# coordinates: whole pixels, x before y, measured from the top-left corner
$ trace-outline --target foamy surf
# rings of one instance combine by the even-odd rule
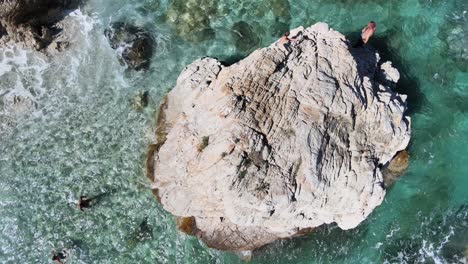
[[[25,48],[21,43],[16,44],[10,43],[5,47],[0,47],[0,100],[4,103],[0,104],[0,135],[4,136],[13,131],[16,124],[28,120],[46,120],[50,114],[55,114],[61,110],[60,105],[78,100],[91,90],[102,81],[102,76],[108,75],[114,77],[109,82],[115,84],[114,88],[127,87],[129,82],[122,76],[124,68],[120,66],[116,57],[102,33],[102,26],[99,20],[94,17],[84,14],[79,10],[74,10],[57,25],[63,30],[54,41],[58,42],[67,43],[66,49],[60,52],[50,47],[42,52]],[[93,62],[98,56],[101,61]]]

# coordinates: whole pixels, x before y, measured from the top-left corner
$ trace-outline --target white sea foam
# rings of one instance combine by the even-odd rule
[[[448,16],[449,18],[455,21],[464,21],[468,19],[467,10],[462,10],[464,11],[459,11],[453,12]]]
[[[31,113],[37,115],[35,108],[39,100],[45,93],[43,74],[47,69],[49,65],[46,61],[43,56],[34,51],[28,50],[18,46],[10,44],[0,48],[0,100],[3,104],[0,104],[0,117],[2,120],[0,128],[0,135],[9,132],[16,122],[26,114]]]
[[[95,41],[104,41],[101,32],[96,32],[97,19],[84,14],[79,9],[68,15],[58,26],[63,29],[62,33],[57,37],[57,41],[69,43],[69,45],[61,54],[51,49],[47,49],[52,54],[47,57],[43,53],[10,43],[6,46],[0,48],[0,135],[7,133],[23,118],[42,118],[44,108],[54,115],[61,111],[60,107],[52,107],[47,105],[56,105],[67,102],[68,91],[78,91],[80,86],[87,87],[91,86],[82,80],[88,78],[83,69],[83,65],[92,65],[91,61],[95,60],[96,54],[92,52],[103,43]],[[95,76],[89,76],[90,83],[95,82]]]
[[[390,234],[386,235],[386,237],[387,239],[392,237],[394,234],[394,233],[399,231],[400,229],[400,227],[396,227],[392,229],[391,228]]]
[[[429,242],[424,239],[421,247],[418,252],[419,254],[418,260],[421,262],[425,262],[427,259],[431,259],[434,263],[438,264],[447,263],[441,255],[442,253],[442,249],[446,243],[447,244],[450,240],[450,236],[451,237],[455,234],[452,225],[451,227],[450,225],[448,234],[445,235],[442,241],[438,242],[439,243]]]
[[[423,244],[421,249],[419,251],[420,257],[419,255],[418,262],[423,263],[428,258],[432,259],[435,262],[433,263],[440,264],[445,263],[442,259],[437,256],[437,252],[434,248],[434,244],[433,243],[429,243],[425,240],[423,240]]]
[[[8,45],[4,47],[0,47],[0,76],[4,76],[8,73],[16,72],[16,76],[23,76],[26,78],[31,77],[29,78],[35,79],[36,83],[38,82],[39,87],[43,81],[41,77],[41,73],[47,68],[47,64],[44,59],[40,56],[35,55],[33,51],[27,50],[19,46],[13,45]],[[1,81],[3,85],[5,81],[5,76]],[[6,86],[2,85],[0,89],[4,90]]]

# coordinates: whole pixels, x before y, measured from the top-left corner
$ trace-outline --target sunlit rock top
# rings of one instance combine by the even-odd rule
[[[398,71],[388,62],[382,65],[378,54],[368,48],[353,48],[343,35],[321,22],[306,29],[299,28],[292,31],[291,36],[299,33],[297,41],[291,43],[291,53],[275,42],[268,47],[256,50],[246,58],[228,67],[211,58],[200,59],[187,66],[181,73],[173,90],[164,98],[158,118],[157,137],[148,157],[148,175],[153,181],[153,189],[165,209],[178,217],[179,229],[197,236],[209,246],[224,250],[251,250],[278,239],[305,233],[322,224],[336,223],[342,229],[354,228],[365,219],[383,200],[385,193],[382,171],[398,151],[405,149],[410,139],[410,119],[405,114],[407,97],[391,91],[399,77]]]

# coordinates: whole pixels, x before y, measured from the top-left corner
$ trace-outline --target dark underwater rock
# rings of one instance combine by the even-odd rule
[[[118,50],[122,59],[123,59],[130,69],[140,70],[149,68],[150,62],[153,52],[154,42],[149,33],[141,28],[120,22],[117,22],[112,24],[109,28],[104,31],[106,37],[107,37],[112,48]]]
[[[468,24],[467,23],[460,25],[458,25],[452,28],[448,34],[446,41],[449,47],[449,54],[454,57],[454,59],[459,61],[468,62]]]

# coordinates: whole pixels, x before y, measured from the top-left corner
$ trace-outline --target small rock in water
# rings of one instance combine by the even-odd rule
[[[104,33],[108,39],[112,48],[118,50],[122,59],[123,59],[130,69],[139,70],[148,69],[150,65],[150,61],[153,51],[154,42],[149,33],[141,28],[120,22],[116,22],[111,25]]]
[[[136,110],[141,110],[147,106],[148,104],[149,99],[149,95],[148,91],[139,91],[133,98],[131,102],[132,107]]]
[[[139,241],[142,241],[147,239],[151,239],[152,237],[152,228],[150,224],[149,226],[148,220],[146,217],[140,224],[137,236],[136,235],[136,239]]]
[[[409,155],[408,151],[404,150],[403,150],[399,152],[398,152],[393,159],[389,162],[388,166],[384,169],[382,173],[383,173],[384,183],[386,187],[388,187],[393,184],[396,179],[404,173],[407,168],[409,164]]]
[[[177,217],[176,220],[176,225],[178,230],[186,234],[190,235],[194,235],[196,232],[196,225],[195,218],[193,217]]]

